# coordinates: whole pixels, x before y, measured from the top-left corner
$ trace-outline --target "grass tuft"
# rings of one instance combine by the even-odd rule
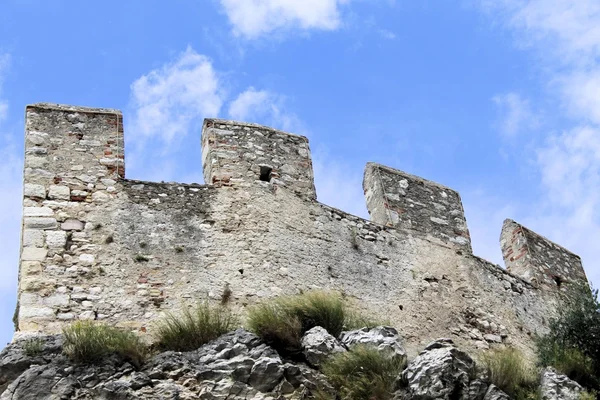
[[[114,327],[90,321],[78,321],[63,329],[64,342],[63,349],[64,353],[72,360],[79,363],[96,363],[113,354],[115,354],[137,367],[141,366],[145,360],[148,353],[147,347],[138,336],[131,332]]]
[[[390,358],[372,346],[358,345],[353,347],[347,352],[334,354],[322,364],[321,371],[343,399],[356,400],[365,400],[374,399],[383,400],[392,399],[395,383],[400,373],[406,365],[404,361],[397,358]]]
[[[26,340],[23,345],[23,350],[26,356],[30,357],[34,357],[42,354],[44,346],[44,341],[39,338],[32,338]]]
[[[503,349],[492,350],[484,354],[482,358],[483,363],[487,370],[490,382],[498,387],[513,398],[520,399],[531,398],[535,396],[536,376],[536,372],[528,366],[522,354],[515,348],[508,347]]]
[[[224,334],[233,330],[237,327],[237,320],[228,309],[218,306],[212,306],[207,302],[197,304],[194,308],[186,308],[179,314],[174,314],[168,313],[158,325],[156,335],[159,347],[166,350],[183,351],[189,351],[194,350]]]
[[[249,328],[278,350],[290,354],[298,353],[301,349],[301,337],[307,331],[316,326],[320,326],[327,330],[333,337],[338,337],[344,328],[348,313],[342,297],[338,293],[318,291],[314,291],[294,296],[284,296],[266,301],[256,306],[250,310],[248,320]]]

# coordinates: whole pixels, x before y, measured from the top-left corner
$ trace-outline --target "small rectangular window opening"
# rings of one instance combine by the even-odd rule
[[[270,167],[265,166],[261,166],[260,169],[260,179],[261,181],[270,182],[271,178],[272,168]]]

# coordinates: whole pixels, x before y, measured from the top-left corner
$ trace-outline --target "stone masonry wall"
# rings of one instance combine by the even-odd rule
[[[561,298],[561,290],[540,288],[471,254],[454,242],[441,240],[432,233],[371,222],[298,195],[292,186],[255,179],[230,182],[226,185],[191,185],[144,182],[116,178],[122,167],[121,161],[107,162],[108,155],[121,154],[111,141],[122,136],[110,122],[111,112],[89,109],[37,106],[28,108],[27,136],[46,138],[38,143],[28,140],[27,151],[50,144],[50,139],[62,140],[61,146],[48,149],[43,172],[26,174],[25,206],[37,209],[45,216],[25,217],[17,323],[20,331],[54,332],[76,319],[93,319],[128,327],[151,337],[156,321],[166,311],[174,311],[199,300],[225,301],[243,318],[246,308],[265,298],[315,289],[340,290],[353,305],[374,317],[387,320],[399,329],[411,354],[435,338],[451,335],[461,346],[473,351],[509,343],[531,353],[533,333],[542,333]],[[460,202],[448,189],[438,189],[448,194],[447,210],[458,209]],[[55,185],[69,188],[61,200],[53,197],[63,189],[50,188]],[[273,168],[287,163],[281,159]],[[32,221],[26,218],[48,218]]]
[[[418,232],[424,236],[442,243],[455,246],[470,254],[472,253],[470,238],[460,197],[457,192],[442,185],[407,173],[374,163],[367,163],[363,184],[369,212],[373,221],[405,230]]]
[[[562,247],[539,235],[514,221],[507,219],[503,225],[500,241],[504,260],[508,270],[528,281],[535,285],[542,285],[548,288],[559,289],[565,283],[581,282],[587,280],[579,257]]]
[[[239,184],[244,182],[251,183],[257,180],[272,182],[280,186],[284,186],[298,194],[314,200],[316,196],[310,152],[307,137],[289,134],[259,125],[214,119],[207,119],[204,123],[202,137],[203,150],[202,155],[205,182],[222,185]]]
[[[92,274],[98,246],[90,243],[89,236],[94,227],[87,217],[90,211],[99,209],[117,195],[117,180],[124,177],[122,114],[117,110],[84,108],[46,104],[38,104],[26,108],[26,152],[25,156],[22,243],[19,283],[19,302],[17,317],[23,330],[44,329],[49,321],[79,318],[93,318],[94,314],[91,307],[87,303],[75,314],[66,311],[70,301],[67,287],[53,276],[52,271],[61,267],[69,277]]]

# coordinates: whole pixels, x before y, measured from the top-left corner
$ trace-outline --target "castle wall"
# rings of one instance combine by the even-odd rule
[[[231,293],[226,302],[243,318],[246,308],[265,298],[315,289],[339,289],[354,306],[399,328],[411,353],[437,337],[451,336],[464,348],[474,350],[509,343],[531,352],[533,333],[542,333],[560,298],[560,291],[540,288],[470,253],[464,245],[437,233],[437,225],[387,226],[383,223],[371,222],[308,199],[307,192],[297,193],[298,186],[251,178],[226,185],[186,185],[113,179],[122,166],[105,165],[105,151],[121,154],[115,149],[102,150],[119,132],[103,112],[35,107],[28,109],[27,134],[62,140],[60,147],[48,148],[44,173],[26,174],[24,207],[33,207],[47,219],[33,224],[25,216],[19,292],[18,330],[56,332],[64,325],[78,319],[93,319],[121,325],[151,335],[159,315],[205,298],[221,302],[226,288]],[[463,210],[458,195],[446,188],[431,185],[422,179],[423,187],[407,192],[407,196],[431,209],[429,214],[413,211],[416,218],[461,218],[451,210]],[[50,198],[50,188],[56,179],[71,192],[62,199]],[[444,210],[425,201],[424,194],[448,199]],[[367,193],[368,201],[382,202],[390,189]],[[376,182],[368,187],[394,187],[399,173],[393,172],[384,186]],[[98,121],[98,127],[79,135],[72,125],[82,123],[93,128]],[[31,229],[41,232],[41,240],[26,232]],[[59,232],[66,240],[55,240],[50,232]],[[74,114],[85,115],[85,121],[77,123]],[[42,145],[27,142],[27,151]],[[419,184],[416,179],[410,179],[407,187]]]
[[[472,253],[470,237],[460,197],[456,191],[434,182],[388,167],[374,163],[367,163],[363,183],[368,208],[372,221],[412,232],[446,244],[452,245],[468,254]]]
[[[203,126],[202,137],[202,159],[205,182],[220,185],[248,184],[258,180],[272,182],[292,190],[297,194],[312,199],[316,199],[312,164],[307,137],[282,132],[277,130],[259,125],[215,119],[206,119]]]
[[[504,260],[508,270],[528,281],[535,285],[559,290],[564,284],[587,281],[580,257],[514,221],[507,219],[503,224],[500,242]]]

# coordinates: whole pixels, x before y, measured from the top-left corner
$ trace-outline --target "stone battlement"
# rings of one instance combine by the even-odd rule
[[[397,326],[411,351],[436,338],[450,335],[467,348],[484,348],[509,343],[530,351],[533,333],[541,333],[571,283],[586,280],[579,257],[510,220],[504,224],[501,241],[508,271],[473,255],[467,223],[459,193],[444,186],[376,163],[367,164],[363,185],[371,222],[317,202],[308,138],[253,124],[213,119],[204,121],[202,136],[202,161],[206,185],[145,182],[125,179],[122,114],[115,110],[40,104],[27,106],[23,228],[16,330],[54,332],[76,319],[97,319],[151,334],[156,318],[165,311],[178,309],[186,302],[207,298],[219,301],[226,286],[231,292],[229,305],[243,317],[245,308],[264,298],[314,289],[338,290],[358,307]]]

